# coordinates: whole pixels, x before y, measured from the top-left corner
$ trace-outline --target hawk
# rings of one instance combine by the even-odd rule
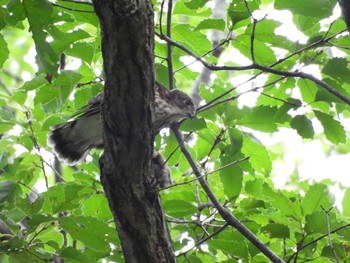
[[[82,162],[92,148],[103,148],[103,131],[100,113],[100,107],[103,100],[103,93],[101,93],[89,100],[87,104],[71,117],[73,118],[65,123],[53,126],[48,138],[48,145],[52,146],[54,152],[60,160],[72,165]],[[154,134],[157,134],[162,128],[171,126],[169,124],[184,118],[193,118],[195,115],[195,107],[191,98],[186,94],[178,90],[169,90],[156,81],[154,88],[155,88],[155,112],[153,118],[153,124]]]

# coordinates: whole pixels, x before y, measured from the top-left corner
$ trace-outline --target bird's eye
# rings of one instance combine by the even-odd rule
[[[187,107],[188,106],[192,105],[192,102],[190,100],[186,99],[185,98],[184,103]]]

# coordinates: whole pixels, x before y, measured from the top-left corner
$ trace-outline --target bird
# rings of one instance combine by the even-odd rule
[[[51,146],[58,159],[70,165],[75,165],[84,161],[87,155],[92,148],[103,149],[103,128],[100,113],[100,109],[104,95],[102,91],[95,97],[89,100],[86,105],[80,109],[66,122],[52,127],[48,137],[47,144]],[[162,129],[169,126],[174,122],[187,118],[195,118],[196,110],[193,100],[188,95],[181,91],[175,89],[170,91],[158,82],[155,82],[154,88],[155,90],[155,110],[152,123],[154,135]]]

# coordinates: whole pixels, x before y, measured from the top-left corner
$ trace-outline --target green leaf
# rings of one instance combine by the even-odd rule
[[[327,139],[331,142],[336,144],[340,143],[344,143],[346,140],[346,134],[343,126],[337,121],[334,118],[327,114],[318,111],[314,111],[315,115],[317,118],[321,123],[324,129],[324,133],[325,133]]]
[[[294,218],[300,222],[302,222],[303,218],[302,214],[301,207],[298,201],[294,201],[286,196],[281,190],[277,192],[271,188],[265,183],[263,186],[263,193],[268,199],[273,207],[283,214],[286,215],[293,216]]]
[[[272,132],[277,131],[277,126],[273,118],[277,111],[277,107],[262,106],[258,106],[251,109],[247,108],[243,108],[242,113],[244,116],[241,120],[237,120],[236,124],[240,125],[257,130],[257,131],[268,132]]]
[[[9,50],[6,42],[2,34],[0,34],[0,67],[1,69],[4,63],[9,57]]]
[[[7,23],[13,26],[16,26],[17,23],[25,19],[26,17],[26,15],[24,9],[22,5],[21,0],[11,0],[7,5],[7,9],[8,11],[6,16],[5,19]]]
[[[207,127],[205,120],[202,118],[197,118],[193,119],[189,119],[185,120],[185,121],[181,126],[181,130],[186,131],[198,131],[203,129]]]
[[[228,15],[230,18],[233,26],[237,24],[237,23],[250,17],[250,15],[244,2],[237,0],[232,0],[227,11]],[[259,8],[259,4],[258,1],[249,1],[249,8],[252,12],[253,11]]]
[[[275,54],[271,48],[269,47],[263,42],[256,40],[254,42],[254,57],[257,63],[265,65],[269,65],[274,63],[276,62],[276,58]],[[236,40],[232,42],[233,46],[240,51],[240,53],[249,59],[252,60],[251,53],[251,39],[250,35],[244,35],[246,34],[238,36],[234,39]]]
[[[92,62],[94,55],[96,51],[95,45],[94,45],[91,43],[86,43],[84,42],[82,43],[78,42],[80,43],[75,43],[69,46],[65,51],[65,52],[67,55],[79,58],[86,62],[90,64]]]
[[[301,137],[310,139],[313,138],[314,134],[314,131],[312,123],[306,116],[302,115],[296,115],[292,120],[290,124],[293,129],[297,130],[298,133]]]
[[[203,54],[207,52],[207,51],[211,49],[211,44],[207,37],[199,31],[193,31],[193,30],[189,25],[183,24],[179,24],[172,27],[172,36],[174,40],[183,45],[189,49],[193,52],[199,54]]]
[[[344,58],[334,58],[330,60],[329,60],[327,64],[323,67],[322,73],[327,75],[341,83],[345,82],[350,84],[350,71],[348,68],[348,61]]]
[[[344,194],[342,202],[343,214],[348,217],[350,217],[350,188],[346,189]]]
[[[214,29],[224,31],[225,29],[225,21],[222,19],[205,19],[200,22],[194,30],[212,29]]]
[[[197,211],[197,208],[189,202],[188,202],[181,200],[169,200],[164,203],[164,207],[166,214],[169,214],[170,216],[177,217],[182,217],[192,215]]]
[[[315,185],[311,185],[304,198],[302,204],[303,214],[306,215],[312,214],[314,211],[321,210],[321,206],[327,209],[332,206],[334,201],[330,194],[327,186],[322,184],[313,184]]]
[[[265,147],[259,142],[255,141],[251,138],[247,136],[243,136],[243,141],[242,152],[245,156],[249,157],[249,161],[254,169],[258,172],[267,175],[271,172],[272,167],[272,163],[270,159],[269,154]]]
[[[48,82],[44,76],[40,75],[35,77],[29,81],[25,82],[21,89],[28,91],[40,88],[41,87],[44,85],[48,84]]]
[[[14,198],[15,194],[17,194],[20,189],[18,185],[18,184],[13,181],[2,181],[4,182],[0,182],[0,204],[2,204],[6,201],[9,201]]]
[[[188,8],[193,9],[198,9],[204,6],[209,0],[192,0],[188,2],[185,2],[185,4]]]
[[[286,225],[274,223],[271,223],[261,228],[261,232],[265,233],[271,238],[289,238],[290,236],[290,229]]]
[[[307,215],[306,217],[306,221],[305,228],[306,233],[311,234],[316,233],[323,234],[327,233],[327,225],[326,216],[324,212],[322,211],[314,211],[311,215]]]
[[[60,39],[55,39],[51,44],[52,47],[56,54],[59,54],[63,52],[72,44],[79,40],[90,37],[90,36],[86,31],[79,29],[78,30],[74,30],[73,32],[66,33],[62,35]]]
[[[48,73],[54,75],[56,74],[57,70],[58,55],[54,51],[46,39],[47,38],[47,34],[43,29],[47,28],[51,23],[52,5],[48,1],[44,0],[23,0],[23,4],[33,36],[36,48],[37,53],[36,60],[39,67],[39,71],[44,73]]]
[[[68,216],[60,219],[62,220],[61,227],[70,234],[72,238],[80,241],[87,246],[92,249],[98,251],[103,251],[107,253],[111,250],[110,243],[114,244],[118,243],[118,239],[114,228],[110,227],[104,222],[91,217],[75,216]]]
[[[60,252],[59,257],[62,258],[69,260],[72,260],[80,262],[88,262],[90,261],[89,258],[78,250],[72,247],[66,247]]]
[[[316,96],[318,89],[315,83],[311,81],[310,81],[300,78],[298,81],[297,85],[298,85],[303,99],[306,103],[310,104],[311,102],[315,101]]]
[[[243,174],[243,172],[240,167],[236,165],[232,165],[220,171],[220,178],[224,188],[224,191],[228,199],[236,198],[240,193],[242,188]],[[231,162],[232,162],[231,158],[223,157],[221,159],[221,166],[227,165]]]
[[[49,188],[44,194],[45,202],[43,207],[43,211],[50,213],[59,213],[65,211],[74,209],[80,206],[80,201],[81,195],[78,193],[85,188],[84,187],[75,183],[68,183],[64,184],[58,184]]]
[[[248,257],[248,250],[246,244],[243,242],[233,241],[229,240],[215,239],[216,240],[211,240],[207,241],[207,242],[209,246],[209,250],[218,250],[233,256],[243,257],[244,258]]]
[[[328,17],[332,14],[336,1],[334,0],[310,0],[306,1],[302,0],[292,0],[294,1],[286,0],[276,0],[274,6],[277,9],[287,9],[293,13],[294,14],[298,14],[303,15],[307,17],[311,17],[324,18]]]
[[[4,133],[9,131],[13,128],[14,124],[9,122],[0,121],[0,133],[1,135],[4,134]]]

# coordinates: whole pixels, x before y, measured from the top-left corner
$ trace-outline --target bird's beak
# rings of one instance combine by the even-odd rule
[[[191,119],[195,117],[196,116],[196,112],[195,111],[191,113],[189,113],[189,116]]]

